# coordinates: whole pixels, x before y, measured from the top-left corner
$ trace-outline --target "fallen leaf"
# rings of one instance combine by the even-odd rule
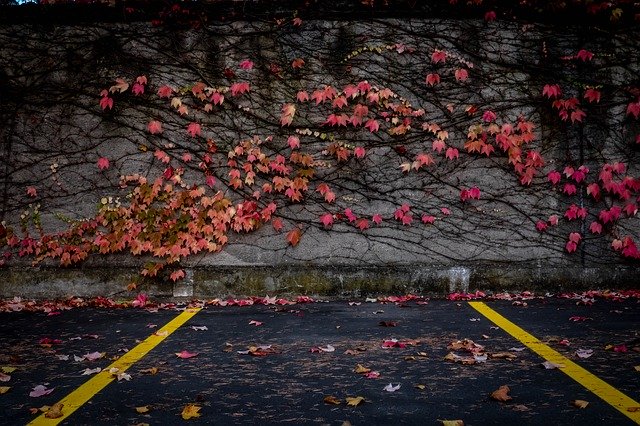
[[[380,326],[389,327],[396,327],[398,323],[394,321],[380,321],[379,324]]]
[[[635,371],[636,371],[640,372],[640,365],[636,366],[634,366]]]
[[[525,350],[527,348],[523,347],[513,347],[509,349],[509,351],[520,352]]]
[[[33,389],[29,394],[30,397],[39,397],[50,394],[55,388],[48,389],[46,386],[42,385],[38,385],[33,388]]]
[[[463,340],[459,340],[452,342],[448,345],[447,349],[452,350],[464,350],[473,353],[484,352],[484,346],[480,345],[469,339],[465,339]]]
[[[6,386],[1,386],[0,389],[0,394],[4,394],[8,392],[10,389],[10,387]]]
[[[498,352],[490,355],[492,359],[506,359],[510,361],[517,359],[517,357],[515,354],[508,352]]]
[[[472,357],[468,357],[458,355],[452,352],[449,352],[444,358],[445,361],[460,363],[467,365],[475,364],[476,360]]]
[[[588,358],[592,356],[594,351],[591,349],[579,349],[574,353],[580,358],[584,358],[582,359]]]
[[[83,375],[89,375],[98,373],[102,370],[101,369],[100,367],[95,367],[97,368],[91,369],[87,368],[80,373]]]
[[[529,411],[530,409],[525,405],[519,404],[511,407],[514,411],[523,412]]]
[[[165,337],[168,336],[168,331],[166,330],[159,330],[155,332],[154,331],[154,335],[161,337]]]
[[[63,417],[62,408],[63,408],[63,404],[59,402],[51,406],[49,410],[45,413],[45,418],[54,419],[58,418]]]
[[[546,361],[542,363],[542,366],[546,369],[552,369],[563,368],[565,367],[564,364],[559,364],[548,361]]]
[[[390,383],[382,389],[385,391],[390,392],[394,392],[398,390],[401,386],[401,384],[398,384],[394,386],[392,383]]]
[[[6,382],[10,381],[11,377],[10,375],[0,372],[0,382]]]
[[[487,361],[488,357],[486,354],[473,354],[473,356],[474,360],[478,363],[483,363]]]
[[[336,348],[331,345],[328,345],[324,347],[318,347],[318,349],[324,352],[334,352]]]
[[[135,407],[136,412],[140,414],[148,413],[150,410],[148,405],[146,406]]]
[[[405,342],[401,342],[396,339],[390,339],[392,340],[387,340],[383,341],[382,348],[396,348],[394,347],[401,348],[405,348],[407,344]]]
[[[565,346],[570,346],[570,341],[567,339],[563,339],[559,341],[558,344]]]
[[[357,406],[366,401],[365,400],[363,397],[359,396],[355,397],[346,397],[346,399],[347,405],[352,406]]]
[[[376,371],[372,371],[370,372],[365,374],[365,377],[369,379],[376,379],[380,377],[380,373]]]
[[[15,371],[17,369],[14,367],[8,366],[4,366],[2,367],[1,368],[2,372],[5,373],[9,374]]]
[[[461,420],[439,420],[442,424],[444,426],[464,426],[464,422]]]
[[[334,396],[325,396],[323,400],[324,402],[328,404],[339,405],[341,404],[341,401]]]
[[[192,329],[196,331],[207,331],[208,329],[208,327],[206,326],[191,326]]]
[[[404,359],[406,361],[415,361],[416,359],[416,357],[414,356],[405,356]]]
[[[625,344],[622,344],[618,345],[614,345],[612,349],[613,349],[614,352],[624,353],[628,352],[628,349],[626,345]]]
[[[426,387],[425,385],[421,384],[418,384],[414,385],[414,387],[420,390],[424,390]]]
[[[628,407],[627,410],[629,412],[639,412],[640,410],[640,406],[635,406],[633,407]]]
[[[503,402],[509,401],[513,398],[507,394],[511,391],[509,387],[505,385],[504,385],[502,386],[501,386],[495,391],[491,393],[491,398],[498,401]]]
[[[198,355],[198,353],[191,353],[185,350],[184,350],[179,353],[175,353],[176,356],[183,359],[187,359],[192,358]]]
[[[153,375],[157,374],[158,370],[158,368],[156,367],[152,367],[150,368],[141,370],[140,373],[144,374],[148,374]]]
[[[584,400],[574,400],[573,402],[572,400],[572,405],[578,408],[582,409],[586,408],[589,404],[589,402]]]
[[[131,376],[130,374],[123,372],[121,373],[119,373],[116,375],[117,379],[118,382],[122,380],[130,381],[132,377]]]
[[[263,325],[263,322],[258,321],[254,320],[252,320],[249,322],[249,326],[250,325],[260,326]]]
[[[201,416],[199,412],[201,409],[201,407],[197,405],[193,404],[187,404],[183,409],[181,415],[184,420],[188,420],[192,418],[196,418]]]
[[[365,367],[360,364],[357,364],[354,370],[354,372],[360,374],[368,373],[372,370],[370,369]]]
[[[92,353],[88,353],[82,356],[82,359],[92,361],[99,359],[104,357],[106,353],[102,352],[94,352]]]

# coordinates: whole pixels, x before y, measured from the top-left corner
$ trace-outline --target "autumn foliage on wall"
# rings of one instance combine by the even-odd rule
[[[1,65],[19,96],[3,104],[4,138],[7,142],[3,220],[0,237],[3,266],[21,258],[70,266],[100,255],[129,254],[140,258],[141,276],[182,279],[185,261],[222,251],[237,242],[295,258],[297,249],[310,239],[302,260],[331,256],[317,247],[327,245],[341,261],[450,263],[511,261],[558,264],[638,261],[640,181],[637,157],[640,150],[640,104],[638,30],[608,26],[600,36],[579,25],[569,31],[540,23],[502,22],[488,12],[475,19],[308,21],[295,13],[257,22],[208,22],[191,29],[164,28],[162,23],[68,30],[49,39],[28,32],[21,34],[40,49],[50,43],[70,54],[63,62],[40,61],[29,51],[3,56]],[[42,81],[22,75],[28,55],[42,70]],[[5,42],[22,33],[5,29],[1,37]]]

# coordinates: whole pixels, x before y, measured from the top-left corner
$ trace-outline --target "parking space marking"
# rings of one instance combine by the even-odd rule
[[[129,367],[142,358],[150,351],[200,311],[200,308],[188,308],[135,347],[126,353],[100,372],[58,402],[63,404],[62,409],[63,416],[55,419],[46,418],[44,413],[29,423],[27,425],[56,425],[63,421],[74,412],[114,380],[115,378],[109,371],[111,368],[117,368],[119,373],[125,372]]]
[[[558,369],[567,375],[636,423],[640,425],[640,412],[633,407],[640,407],[640,404],[620,391],[548,346],[482,302],[468,302],[471,306],[499,327],[546,360],[564,367]]]

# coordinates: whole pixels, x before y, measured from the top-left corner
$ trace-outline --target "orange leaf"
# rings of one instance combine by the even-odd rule
[[[499,387],[499,389],[495,391],[491,394],[491,398],[498,401],[503,402],[509,401],[513,398],[507,394],[511,391],[509,387],[505,385]]]
[[[341,401],[334,396],[325,396],[323,400],[324,402],[328,404],[339,405],[341,404]]]
[[[295,228],[288,232],[288,233],[286,237],[287,240],[290,245],[294,247],[299,243],[301,236],[301,231],[299,228]]]

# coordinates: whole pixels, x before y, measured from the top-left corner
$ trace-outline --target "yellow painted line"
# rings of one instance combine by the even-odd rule
[[[119,373],[125,372],[129,367],[142,358],[150,351],[201,310],[199,308],[188,308],[143,341],[79,387],[58,402],[63,404],[62,411],[63,416],[55,419],[46,418],[44,413],[29,423],[28,425],[56,425],[63,421],[74,412],[114,380],[116,378],[108,371],[113,368],[117,368]]]
[[[637,402],[553,349],[546,345],[535,337],[501,315],[482,302],[468,302],[471,306],[491,321],[546,360],[564,366],[558,369],[567,375],[636,423],[640,425],[640,411],[631,412],[627,410],[633,407],[640,407],[640,403]]]

